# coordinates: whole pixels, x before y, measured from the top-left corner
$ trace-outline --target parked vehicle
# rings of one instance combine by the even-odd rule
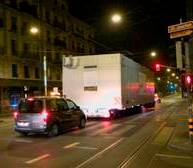
[[[133,110],[127,110],[133,108],[138,109],[142,106],[154,106],[154,90],[153,73],[148,69],[142,66],[125,56],[119,53],[114,54],[91,55],[85,56],[74,56],[70,58],[64,59],[63,68],[63,94],[71,98],[77,102],[88,117],[103,117],[107,118],[121,116]]]
[[[46,96],[42,96],[40,97],[34,97],[26,99],[22,99],[19,103],[17,111],[14,112],[15,124],[15,131],[16,131],[24,135],[28,135],[30,133],[44,133],[48,135],[49,136],[55,136],[59,134],[59,132],[69,128],[77,126],[80,128],[84,128],[86,123],[86,117],[83,112],[72,100],[59,97]]]

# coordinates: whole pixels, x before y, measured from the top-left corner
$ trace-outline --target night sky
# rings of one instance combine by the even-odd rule
[[[185,22],[185,0],[69,0],[69,10],[71,14],[86,22],[90,24],[95,28],[96,32],[97,41],[104,44],[114,50],[127,50],[131,51],[135,53],[146,52],[153,50],[157,50],[159,54],[162,61],[169,62],[165,60],[171,53],[169,46],[174,43],[174,40],[170,40],[167,31],[167,25],[178,24],[181,17]],[[110,15],[115,12],[120,12],[123,16],[123,22],[118,25],[113,25],[110,21]]]

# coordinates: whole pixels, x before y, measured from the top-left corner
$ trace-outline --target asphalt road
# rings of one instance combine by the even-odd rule
[[[4,122],[0,122],[0,168],[26,168],[30,167],[45,168],[117,168],[160,168],[193,167],[193,156],[168,148],[167,144],[173,134],[176,123],[176,116],[177,112],[183,112],[186,108],[186,103],[182,101],[179,97],[171,96],[163,100],[161,104],[157,104],[155,108],[143,113],[128,117],[118,119],[111,121],[89,120],[85,129],[81,129],[75,128],[56,137],[48,138],[43,135],[30,135],[27,137],[22,136],[13,131],[13,120],[10,118],[0,119]]]

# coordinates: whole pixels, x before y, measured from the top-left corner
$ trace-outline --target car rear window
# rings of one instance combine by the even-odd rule
[[[38,113],[42,112],[43,106],[43,101],[41,100],[30,100],[25,101],[21,101],[19,104],[18,109],[20,113]]]

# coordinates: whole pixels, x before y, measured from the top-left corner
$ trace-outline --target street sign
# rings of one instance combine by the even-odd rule
[[[172,39],[182,37],[191,35],[193,32],[193,30],[185,30],[183,31],[182,31],[170,33],[170,39]]]
[[[168,27],[168,33],[181,32],[179,31],[189,30],[193,29],[193,21],[190,21],[182,23],[169,26]]]

